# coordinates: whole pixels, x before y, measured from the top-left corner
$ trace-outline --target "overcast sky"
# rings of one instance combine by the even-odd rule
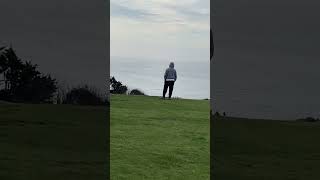
[[[33,63],[37,63],[42,72],[51,74],[60,81],[65,81],[69,84],[74,85],[85,83],[95,86],[100,89],[105,90],[109,72],[108,61],[109,57],[108,50],[108,13],[106,4],[103,0],[99,1],[75,0],[29,0],[25,1],[17,0],[0,0],[0,43],[9,45],[11,44],[16,51],[17,55],[24,60],[32,60]]]
[[[209,39],[210,19],[210,0],[150,0],[146,1],[140,0],[110,0],[111,19],[111,56],[160,60],[164,60],[173,59],[177,61],[208,61],[209,57],[209,49],[210,43]]]

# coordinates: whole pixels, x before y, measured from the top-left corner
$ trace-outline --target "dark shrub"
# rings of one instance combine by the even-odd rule
[[[116,94],[124,94],[126,93],[128,89],[127,86],[123,85],[120,81],[118,81],[113,77],[111,77],[110,80],[110,84],[113,89],[111,92],[111,93]]]
[[[134,89],[130,91],[130,95],[146,95],[140,90],[138,89]]]
[[[298,119],[298,121],[311,122],[316,122],[320,120],[318,119],[316,119],[312,117],[306,117],[308,118]]]
[[[84,86],[82,87],[74,88],[69,91],[66,95],[64,102],[64,104],[87,105],[105,105],[105,101],[97,92],[97,91],[92,88],[87,87],[89,86]]]
[[[8,91],[4,90],[0,90],[0,100],[10,101],[12,98]]]
[[[215,112],[214,116],[220,117],[221,116],[219,112]]]

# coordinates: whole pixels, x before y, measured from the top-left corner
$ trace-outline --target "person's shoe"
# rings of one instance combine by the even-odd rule
[[[164,99],[166,98],[162,97],[159,99],[166,100]]]

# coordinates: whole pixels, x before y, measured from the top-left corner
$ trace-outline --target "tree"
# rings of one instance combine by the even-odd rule
[[[110,83],[113,89],[113,93],[116,94],[125,94],[128,90],[127,86],[122,84],[119,80],[118,82],[113,76],[110,79]]]
[[[59,81],[61,82],[58,82],[58,86],[56,94],[57,101],[55,102],[58,104],[63,104],[66,100],[66,96],[69,91],[70,88],[66,85],[66,82],[62,81],[64,82]]]
[[[6,71],[7,71],[9,67],[8,60],[5,54],[6,53],[8,52],[4,51],[5,49],[5,47],[1,47],[0,50],[0,74],[3,74],[3,80],[2,78],[0,82],[2,83],[0,85],[5,84],[5,89],[7,89],[6,73]]]
[[[41,73],[37,70],[38,64],[33,65],[30,61],[23,62],[16,54],[12,47],[9,48],[0,48],[0,73],[3,77],[2,82],[4,82],[4,88],[0,89],[0,98],[5,100],[12,101],[22,102],[41,103],[50,101],[50,100],[57,88],[56,85],[56,80],[49,75],[45,75]]]

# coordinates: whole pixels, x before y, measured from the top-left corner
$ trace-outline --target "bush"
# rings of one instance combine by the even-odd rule
[[[145,95],[141,90],[137,89],[132,89],[134,90],[131,90],[129,94],[132,95]]]
[[[8,91],[4,90],[0,90],[0,99],[5,101],[9,101],[13,98],[12,97]]]
[[[214,113],[214,116],[220,117],[221,116],[219,112],[218,111]]]
[[[318,119],[316,119],[312,117],[308,117],[303,119],[298,119],[298,121],[311,122],[316,122],[320,120]]]
[[[84,86],[82,87],[74,88],[67,92],[65,99],[63,103],[65,104],[84,105],[105,105],[105,101],[97,92],[94,88],[89,88],[88,86]]]
[[[125,94],[127,92],[128,88],[125,84],[124,86],[120,81],[118,81],[113,77],[111,77],[110,80],[111,87],[114,89],[110,92],[112,93],[115,94]]]

